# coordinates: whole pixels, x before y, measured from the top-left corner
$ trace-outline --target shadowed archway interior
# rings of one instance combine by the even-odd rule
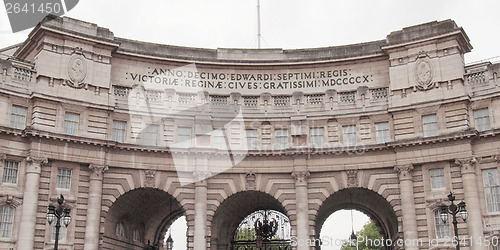
[[[249,215],[258,210],[275,210],[287,215],[288,215],[281,203],[272,196],[263,192],[253,191],[244,191],[233,195],[226,199],[219,207],[213,217],[211,229],[211,249],[214,250],[230,249],[230,244],[233,239],[240,222],[244,220]]]
[[[110,249],[106,246],[121,246],[125,249],[143,249],[149,240],[150,244],[162,243],[165,233],[170,225],[178,218],[184,214],[183,210],[178,201],[169,194],[161,190],[152,188],[140,188],[128,192],[119,197],[112,205],[106,216],[104,235],[104,242],[103,249]],[[123,227],[123,232],[117,231],[117,227]]]
[[[393,209],[391,204],[379,194],[370,190],[362,188],[348,188],[335,193],[325,200],[323,204],[318,211],[315,226],[316,237],[319,238],[322,227],[327,218],[333,213],[342,209],[356,209],[368,215],[376,224],[382,236],[386,239],[396,239],[398,236],[398,223],[396,214]]]

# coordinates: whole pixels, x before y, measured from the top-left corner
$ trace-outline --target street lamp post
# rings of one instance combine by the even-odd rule
[[[55,239],[54,250],[58,250],[59,231],[61,226],[61,218],[63,223],[67,228],[71,221],[70,211],[71,212],[70,208],[64,208],[63,204],[64,200],[64,199],[63,195],[59,195],[61,196],[57,198],[58,205],[57,208],[53,205],[51,203],[48,207],[47,218],[47,220],[50,226],[54,220],[56,221],[55,228],[56,230],[55,235]]]
[[[445,205],[441,206],[440,211],[440,216],[442,220],[442,221],[446,223],[448,219],[448,214],[451,214],[453,219],[452,223],[453,223],[456,242],[456,250],[460,250],[460,246],[459,242],[457,222],[457,214],[460,214],[460,216],[463,220],[465,222],[468,216],[468,213],[466,209],[466,205],[464,201],[460,202],[457,207],[454,203],[455,197],[451,191],[448,197],[449,201],[451,201],[451,205],[447,206]]]

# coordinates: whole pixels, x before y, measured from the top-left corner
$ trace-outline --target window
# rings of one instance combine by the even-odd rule
[[[14,208],[8,205],[4,205],[0,206],[0,237],[3,238],[10,238],[12,235],[12,231],[14,216]]]
[[[142,242],[142,241],[139,229],[135,229],[133,232],[133,241],[137,241]]]
[[[324,128],[311,128],[310,130],[311,142],[311,146],[314,148],[323,148],[324,144]]]
[[[26,124],[26,120],[27,108],[13,105],[12,108],[11,118],[10,125],[11,128],[21,129],[25,129]]]
[[[116,226],[115,230],[115,234],[120,237],[125,237],[125,231],[123,223],[118,223]]]
[[[78,130],[79,116],[78,114],[70,113],[65,113],[64,128],[64,134],[73,135],[77,135]]]
[[[481,132],[482,131],[486,131],[491,129],[490,122],[490,120],[488,108],[484,108],[486,109],[482,109],[476,110],[474,111],[475,123],[476,130]]]
[[[356,127],[355,125],[351,125],[349,126],[344,126],[342,127],[343,131],[343,140],[344,146],[356,146]]]
[[[376,139],[379,144],[388,142],[391,140],[390,138],[389,123],[387,122],[383,122],[381,123],[377,123],[375,124],[376,130]]]
[[[214,130],[212,133],[212,144],[213,148],[218,149],[227,149],[226,140],[226,135],[225,130],[221,129],[217,129],[219,130]]]
[[[182,148],[186,148],[191,147],[191,130],[193,130],[189,127],[178,127],[177,132],[177,137],[176,142],[178,147]]]
[[[70,169],[58,168],[57,171],[57,177],[56,184],[56,188],[65,189],[70,189],[71,184],[71,180],[72,170]]]
[[[258,148],[258,131],[253,129],[248,129],[247,131],[246,129],[247,145],[248,150],[257,150]]]
[[[428,137],[437,136],[438,134],[438,128],[437,119],[436,115],[425,115],[427,116],[422,116],[423,128],[424,137]]]
[[[486,199],[486,203],[488,212],[496,212],[500,211],[500,188],[498,176],[498,171],[495,167],[495,169],[491,169],[485,170],[482,171],[484,187],[485,191]]]
[[[62,224],[62,221],[61,224],[59,231],[59,241],[65,241],[66,239],[67,231],[67,227]],[[56,226],[55,228],[56,223],[55,221],[50,225],[52,226],[51,235],[51,240],[54,241],[55,241],[56,235]]]
[[[275,133],[275,149],[281,150],[284,149],[288,148],[288,130],[276,130]]]
[[[126,125],[127,123],[123,121],[113,121],[112,130],[112,140],[118,142],[122,143],[125,141]]]
[[[445,180],[444,169],[440,168],[438,169],[432,169],[430,170],[431,188],[432,190],[437,189],[444,189],[446,186]]]
[[[150,146],[157,146],[158,144],[158,137],[159,125],[152,124],[148,124],[144,130],[144,144]]]
[[[445,222],[444,223],[440,217],[440,212],[438,208],[434,213],[435,226],[436,234],[437,239],[448,238],[450,237],[450,231],[449,220],[448,220]]]
[[[19,162],[9,161],[5,160],[7,161],[4,161],[4,165],[2,181],[4,183],[8,183],[17,184],[17,180],[18,172]]]

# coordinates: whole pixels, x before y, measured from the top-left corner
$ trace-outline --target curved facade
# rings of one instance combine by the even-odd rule
[[[51,249],[54,245],[52,228],[45,220],[47,206],[63,193],[73,219],[60,243],[62,249],[144,249],[148,242],[161,244],[167,228],[181,215],[187,216],[187,249],[230,249],[238,225],[248,214],[263,209],[277,210],[290,218],[293,249],[314,249],[325,219],[339,209],[354,208],[366,213],[375,220],[384,238],[399,243],[387,249],[448,249],[453,232],[451,225],[442,225],[435,218],[437,209],[444,204],[450,191],[467,204],[469,219],[458,224],[460,237],[468,249],[492,249],[485,243],[494,241],[500,234],[500,184],[498,171],[499,139],[499,64],[481,63],[465,66],[463,55],[472,49],[466,33],[451,20],[427,23],[392,32],[384,40],[337,47],[292,50],[270,49],[201,49],[152,44],[114,37],[112,32],[96,25],[68,18],[50,18],[38,25],[23,44],[2,50],[0,78],[0,149],[2,172],[0,191],[0,208],[6,219],[0,223],[0,248],[29,249]]]

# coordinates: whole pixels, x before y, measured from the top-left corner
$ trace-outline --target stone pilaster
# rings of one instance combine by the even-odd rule
[[[26,175],[24,189],[22,210],[21,213],[21,219],[19,233],[19,241],[17,249],[25,249],[29,250],[34,248],[34,240],[36,220],[38,202],[38,198],[40,178],[42,164],[48,164],[48,158],[38,158],[29,156],[26,160],[27,164],[26,169]]]
[[[207,238],[206,240],[207,230],[207,178],[211,176],[209,172],[201,172],[194,172],[195,181],[195,203],[194,226],[194,250],[207,250]]]
[[[308,199],[308,193],[307,180],[310,174],[306,171],[296,171],[291,174],[295,179],[296,205],[296,211],[297,233],[297,239],[301,242],[306,242],[309,238],[309,222]],[[311,248],[305,244],[299,244],[296,249],[299,250],[306,250]]]
[[[85,232],[85,239],[84,250],[95,250],[99,249],[99,238],[100,216],[101,211],[102,189],[103,175],[104,171],[108,170],[107,166],[91,164],[89,168],[91,171],[89,186],[87,213]]]
[[[402,220],[403,224],[404,240],[408,242],[417,242],[418,236],[417,224],[416,215],[416,210],[414,201],[413,182],[412,175],[413,165],[404,165],[402,166],[396,166],[395,169],[399,175],[400,184],[401,200]],[[406,245],[405,249],[409,250],[416,249],[420,248],[416,245],[414,246],[410,245]]]
[[[484,236],[483,226],[481,210],[479,195],[479,191],[477,185],[476,167],[477,161],[474,157],[469,158],[455,160],[455,164],[461,167],[462,180],[463,184],[464,193],[464,197],[466,204],[468,213],[467,226],[469,236],[472,238],[471,245],[472,245],[471,250],[489,249],[484,244],[478,245],[476,241],[480,242],[480,241]]]

